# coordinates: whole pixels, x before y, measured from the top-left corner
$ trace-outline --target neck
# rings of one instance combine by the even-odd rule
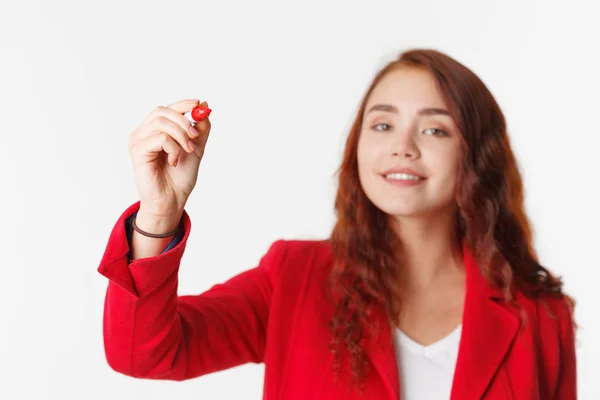
[[[397,276],[400,287],[410,290],[426,289],[434,287],[440,282],[444,284],[449,283],[448,278],[462,275],[463,268],[461,243],[456,234],[454,213],[450,212],[442,215],[438,214],[427,218],[421,217],[399,218],[395,220],[395,227],[401,243],[398,272]]]

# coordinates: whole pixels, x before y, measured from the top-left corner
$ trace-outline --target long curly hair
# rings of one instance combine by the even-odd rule
[[[534,299],[543,293],[566,298],[573,307],[573,300],[562,292],[562,282],[539,263],[532,245],[532,231],[524,209],[524,199],[522,179],[508,137],[504,115],[494,98],[483,82],[467,67],[445,54],[432,49],[414,49],[402,53],[378,72],[364,96],[348,136],[341,165],[337,172],[339,176],[335,207],[337,220],[329,239],[336,261],[330,276],[329,292],[334,303],[334,314],[329,325],[334,337],[329,348],[335,355],[334,366],[338,375],[343,353],[349,357],[355,383],[361,384],[368,373],[366,355],[361,343],[371,330],[381,328],[369,318],[376,307],[384,307],[390,319],[395,321],[399,306],[392,296],[398,264],[399,240],[390,224],[389,217],[369,201],[360,184],[357,161],[357,149],[365,106],[373,89],[387,73],[400,67],[420,68],[427,71],[433,76],[452,117],[461,133],[462,158],[460,162],[456,199],[458,210],[456,217],[456,229],[459,238],[466,242],[486,278],[503,292],[507,301],[514,302],[515,289]]]

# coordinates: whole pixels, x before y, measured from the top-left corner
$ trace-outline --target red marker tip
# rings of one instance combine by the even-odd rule
[[[192,108],[191,115],[192,119],[193,119],[197,122],[198,122],[209,117],[209,116],[212,111],[209,107],[205,106],[200,106],[193,109]]]

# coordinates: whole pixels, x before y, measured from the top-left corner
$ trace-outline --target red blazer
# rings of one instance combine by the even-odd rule
[[[264,400],[282,400],[359,399],[358,395],[346,397],[347,388],[332,380],[332,356],[327,348],[331,337],[327,326],[333,307],[327,299],[324,284],[333,262],[331,249],[326,241],[275,241],[256,267],[245,271],[199,295],[177,296],[178,270],[192,225],[187,212],[183,215],[185,235],[179,245],[159,256],[127,262],[128,245],[124,220],[138,210],[139,202],[129,207],[121,216],[112,231],[98,271],[109,280],[105,302],[104,321],[104,341],[106,358],[111,369],[133,377],[172,380],[190,379],[246,363],[265,363]],[[450,400],[531,400],[576,400],[576,360],[572,318],[565,301],[552,299],[534,300],[518,295],[516,301],[526,314],[526,323],[521,322],[519,311],[502,300],[502,294],[485,281],[469,252],[464,250],[467,285],[462,334]],[[400,384],[391,331],[384,336],[384,347],[367,349],[372,371],[364,387],[365,399],[400,399]]]

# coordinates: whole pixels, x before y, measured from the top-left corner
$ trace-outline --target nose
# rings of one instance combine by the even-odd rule
[[[396,157],[411,159],[417,158],[420,153],[416,141],[416,136],[414,133],[414,129],[407,128],[401,130],[394,135],[392,146],[392,155]]]

